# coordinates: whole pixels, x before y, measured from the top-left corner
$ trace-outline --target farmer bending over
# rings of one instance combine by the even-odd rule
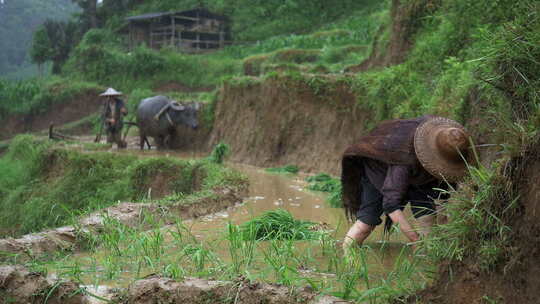
[[[369,134],[360,139],[358,144],[348,147],[342,158],[342,187],[343,202],[347,217],[356,220],[345,237],[344,248],[348,248],[355,242],[360,245],[381,222],[380,217],[384,212],[387,216],[386,228],[390,228],[391,222],[398,223],[401,230],[411,243],[419,240],[419,236],[404,215],[403,210],[406,204],[410,202],[412,211],[420,227],[419,232],[426,235],[430,230],[435,218],[435,199],[447,199],[440,189],[447,189],[448,185],[461,179],[467,172],[466,162],[469,145],[469,136],[460,124],[450,119],[428,115],[413,119],[384,121]]]
[[[99,95],[107,98],[104,105],[103,116],[107,134],[107,143],[116,143],[119,148],[124,148],[127,146],[126,142],[122,140],[121,132],[123,127],[123,116],[127,115],[128,112],[123,101],[117,97],[122,95],[122,93],[117,91],[113,88],[109,88],[103,93]]]

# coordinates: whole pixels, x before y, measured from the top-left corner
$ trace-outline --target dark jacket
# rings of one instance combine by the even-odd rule
[[[125,104],[122,100],[118,98],[114,98],[113,101],[109,101],[105,102],[104,107],[104,115],[105,119],[114,118],[116,124],[112,124],[106,121],[107,130],[114,133],[122,130],[123,126],[123,118],[124,114],[121,110],[125,108]],[[111,110],[110,102],[114,102],[114,112],[112,108]]]
[[[364,163],[366,159],[371,159],[376,160],[390,166],[395,165],[407,166],[413,168],[417,168],[421,166],[414,150],[414,137],[417,127],[423,122],[432,116],[426,116],[410,119],[384,121],[367,135],[360,138],[357,144],[349,146],[344,153],[342,159],[342,199],[346,214],[349,219],[354,220],[356,212],[358,211],[360,204],[360,199],[362,191],[361,186],[361,180],[365,173],[364,168]],[[425,182],[425,178],[422,178],[418,183]],[[409,183],[414,184],[415,180],[410,180]]]

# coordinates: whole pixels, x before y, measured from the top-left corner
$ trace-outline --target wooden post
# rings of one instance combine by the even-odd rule
[[[220,31],[219,38],[219,47],[220,49],[224,47],[224,37],[225,39],[224,35],[225,36],[223,31]]]
[[[179,34],[179,41],[180,47],[182,44],[182,38],[183,40],[182,35],[182,31],[180,31]]]
[[[150,44],[149,46],[152,50],[153,46],[153,24],[151,20],[150,25]]]
[[[133,49],[133,28],[132,23],[130,20],[129,27],[129,50],[132,51]]]
[[[197,12],[197,27],[198,29],[196,37],[197,43],[196,41],[197,47],[197,52],[199,52],[200,48],[200,27],[201,23],[200,22],[200,15],[198,11]]]
[[[176,49],[175,41],[176,29],[175,19],[174,14],[172,17],[171,15],[172,31],[171,43],[173,47],[174,48]]]

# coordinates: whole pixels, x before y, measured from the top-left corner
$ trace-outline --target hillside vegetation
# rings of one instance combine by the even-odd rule
[[[34,0],[5,0],[0,6],[0,78],[20,78],[37,75],[37,71],[36,67],[31,65],[29,50],[31,46],[33,32],[48,18],[62,20],[68,19],[72,13],[76,12],[76,6],[72,4],[72,0],[50,0],[46,1]]]
[[[69,224],[77,217],[111,206],[120,201],[138,202],[153,199],[164,205],[180,202],[187,205],[194,197],[210,196],[213,188],[220,186],[235,187],[244,183],[244,178],[236,172],[218,165],[213,159],[192,161],[159,157],[140,159],[131,155],[116,155],[98,150],[110,148],[108,145],[88,144],[84,147],[87,151],[96,150],[92,153],[82,153],[61,145],[54,145],[52,142],[38,139],[29,135],[23,135],[15,138],[7,153],[0,158],[0,164],[4,172],[0,179],[0,205],[4,210],[0,216],[0,236],[15,236],[31,232],[38,232],[44,229]]]
[[[537,244],[539,227],[536,212],[538,190],[532,183],[538,177],[532,168],[538,167],[538,129],[540,125],[540,4],[534,1],[486,0],[331,1],[173,1],[128,1],[113,12],[105,10],[112,2],[106,2],[98,11],[102,26],[89,30],[73,49],[58,76],[41,82],[2,83],[0,95],[10,92],[10,103],[1,109],[5,114],[30,112],[36,105],[49,106],[39,97],[50,91],[51,83],[69,79],[68,85],[52,92],[60,96],[73,87],[95,86],[114,87],[126,93],[131,108],[141,99],[164,91],[160,88],[216,89],[212,92],[163,92],[182,99],[200,99],[208,103],[205,114],[207,127],[218,126],[223,130],[234,130],[234,136],[250,133],[240,138],[251,142],[233,148],[232,152],[255,156],[263,163],[275,155],[277,159],[292,151],[297,152],[291,159],[313,163],[336,164],[337,153],[319,155],[320,159],[305,159],[312,147],[298,147],[297,142],[286,142],[290,138],[304,138],[311,134],[323,134],[317,143],[324,149],[334,151],[347,137],[333,138],[318,129],[334,127],[344,133],[353,133],[354,126],[364,132],[384,119],[413,117],[426,114],[434,114],[452,118],[464,124],[474,137],[482,165],[471,169],[471,177],[452,193],[452,199],[446,211],[450,223],[438,227],[423,244],[428,264],[440,265],[440,275],[434,278],[434,288],[416,296],[420,283],[408,280],[392,281],[382,290],[372,286],[364,294],[347,292],[339,295],[353,300],[392,299],[439,303],[498,302],[535,303],[538,294],[535,258],[538,252],[529,242]],[[180,54],[169,49],[153,50],[142,45],[129,52],[120,33],[124,17],[147,12],[193,8],[201,3],[214,11],[231,16],[236,44],[214,53],[199,55]],[[268,125],[278,127],[266,129],[243,126],[240,111],[249,112],[248,118],[257,122],[268,120]],[[301,112],[305,107],[300,102],[314,104],[312,111],[332,121],[312,121]],[[125,197],[129,192],[126,179],[105,198],[112,201],[117,190]],[[11,190],[12,180],[5,178],[3,190],[10,197],[16,198],[25,193]],[[229,117],[228,125],[220,126],[216,118]],[[335,196],[340,187],[335,183],[330,190]],[[527,228],[519,226],[522,218],[527,218]],[[291,125],[302,126],[302,130],[291,130]],[[281,109],[270,108],[277,103]],[[287,113],[292,109],[299,113]]]

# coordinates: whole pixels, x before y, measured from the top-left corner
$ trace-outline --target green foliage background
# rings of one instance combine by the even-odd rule
[[[29,51],[31,44],[33,33],[47,18],[65,20],[76,11],[76,6],[72,5],[71,0],[6,0],[4,4],[0,4],[0,78],[22,78],[37,74],[37,70],[30,68]]]
[[[72,52],[59,77],[40,82],[0,82],[1,114],[30,113],[40,106],[45,107],[71,89],[71,85],[58,90],[50,90],[67,79],[77,87],[92,85],[112,86],[128,94],[128,103],[132,110],[140,99],[153,95],[156,88],[170,82],[195,87],[219,87],[225,82],[234,88],[270,80],[286,89],[302,88],[330,96],[335,85],[345,85],[357,96],[357,109],[370,113],[370,119],[362,122],[368,129],[384,119],[412,117],[427,114],[446,116],[466,124],[480,143],[500,144],[496,157],[513,158],[523,155],[523,148],[535,138],[540,124],[539,90],[540,86],[540,9],[539,1],[481,0],[417,0],[399,1],[402,26],[412,33],[412,47],[403,63],[390,66],[380,66],[361,73],[341,73],[349,66],[359,64],[375,51],[384,55],[392,41],[391,1],[230,0],[182,1],[133,1],[108,11],[113,2],[107,1],[99,12],[103,27],[88,31]],[[518,211],[516,197],[504,188],[507,181],[496,167],[474,170],[463,188],[452,194],[454,201],[448,211],[451,224],[439,226],[426,244],[431,260],[477,261],[480,271],[503,269],[508,261],[512,223],[506,216]],[[128,51],[123,37],[118,31],[122,26],[124,17],[148,12],[190,9],[202,4],[212,10],[228,15],[233,21],[233,32],[238,44],[210,54],[194,55],[183,54],[167,49],[156,51],[143,46]],[[56,190],[42,197],[36,191],[44,191],[43,182],[32,177],[42,171],[41,160],[50,148],[46,143],[32,143],[31,149],[22,149],[29,140],[22,137],[0,161],[7,174],[0,176],[3,210],[14,209],[16,214],[1,215],[0,223],[7,223],[30,210],[37,212],[19,227],[22,232],[62,223],[70,213],[60,211],[68,200]],[[64,180],[56,187],[70,193],[82,193],[73,204],[78,211],[132,196],[129,180],[113,178],[109,173],[126,166],[125,160],[106,160],[104,156],[98,154],[91,156],[69,155],[74,172],[96,191],[90,195],[81,184]],[[330,191],[332,205],[340,202],[339,183],[327,175],[313,179],[313,189]],[[205,115],[210,123],[213,119],[212,106],[216,100],[214,92],[204,96],[211,102]],[[143,175],[160,161],[147,161],[134,171]],[[95,175],[90,174],[88,163],[96,161],[114,169],[106,171],[98,164]],[[210,169],[209,179],[218,181],[230,178]],[[52,210],[63,214],[58,218],[51,218]],[[283,214],[282,219],[274,221],[293,222]],[[108,180],[110,184],[100,184],[100,180]],[[217,164],[205,163],[213,169]],[[505,169],[505,162],[496,163]]]

